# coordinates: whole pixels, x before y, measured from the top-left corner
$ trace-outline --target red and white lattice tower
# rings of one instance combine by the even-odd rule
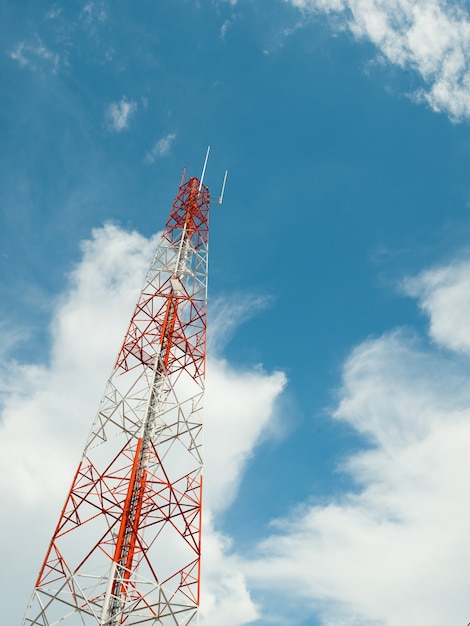
[[[202,455],[202,411],[206,354],[206,327],[209,190],[198,178],[192,178],[181,185],[112,372],[42,567],[22,626],[52,626],[64,622],[64,626],[171,625],[196,624],[200,590]]]

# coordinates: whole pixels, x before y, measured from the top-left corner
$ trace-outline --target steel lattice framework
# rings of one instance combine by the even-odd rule
[[[209,191],[196,177],[180,186],[166,226],[102,399],[79,465],[48,550],[22,626],[53,626],[64,621],[68,626],[169,625],[195,623],[199,601],[200,571],[202,464],[201,447],[205,365]]]

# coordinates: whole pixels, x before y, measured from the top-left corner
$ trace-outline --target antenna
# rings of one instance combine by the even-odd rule
[[[210,150],[210,146],[208,146],[204,163],[200,181],[199,190],[200,191],[201,191],[203,183],[205,172],[209,156]]]
[[[224,192],[227,178],[228,174],[228,170],[225,171],[225,172],[220,196],[218,200],[218,204],[221,205],[223,201]]]
[[[209,156],[210,150],[210,146],[208,146],[203,167],[200,182],[199,188],[199,192],[201,191],[202,187]],[[217,204],[221,205],[223,201],[223,198],[228,174],[228,170],[226,170],[224,176],[222,186],[221,193],[217,201]]]

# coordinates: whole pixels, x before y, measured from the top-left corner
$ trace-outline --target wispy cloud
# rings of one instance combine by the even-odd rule
[[[240,17],[240,12],[233,10],[230,17],[225,19],[222,24],[219,31],[221,40],[224,40],[227,32],[230,28],[232,28],[235,23]],[[237,4],[237,0],[221,0],[225,3],[229,3],[234,8]]]
[[[25,41],[18,42],[9,53],[9,57],[17,62],[23,67],[28,67],[34,70],[45,69],[56,73],[60,67],[61,59],[59,54],[51,51],[45,45],[38,37],[34,41],[29,42]]]
[[[104,22],[107,18],[107,8],[106,3],[101,0],[88,0],[83,7],[80,16],[82,20],[86,23],[90,25],[97,22]]]
[[[62,8],[57,6],[53,6],[46,14],[46,19],[50,20],[54,20],[58,18],[62,15]]]
[[[127,129],[131,119],[137,111],[137,102],[133,101],[129,101],[125,96],[118,102],[113,102],[107,107],[105,115],[109,129],[115,132],[121,132]]]
[[[340,27],[349,29],[358,39],[366,39],[375,44],[383,59],[393,64],[416,72],[426,86],[415,91],[415,100],[427,102],[434,111],[447,113],[454,121],[470,118],[470,19],[464,2],[449,2],[439,0],[288,0],[292,4],[305,12],[334,13],[340,18]]]
[[[162,157],[168,154],[174,141],[176,137],[176,133],[170,133],[157,141],[153,146],[146,154],[144,159],[145,163],[151,164],[155,162],[157,158]]]
[[[221,39],[224,39],[227,31],[230,25],[231,25],[231,21],[228,19],[226,19],[223,23],[220,29],[220,35]]]
[[[222,298],[217,298],[211,301],[210,332],[208,335],[208,343],[211,353],[220,356],[223,350],[232,338],[235,331],[244,322],[260,311],[272,305],[274,300],[271,296],[257,296],[247,293],[236,293]]]

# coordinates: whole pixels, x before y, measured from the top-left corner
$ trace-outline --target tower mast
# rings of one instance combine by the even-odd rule
[[[200,593],[202,458],[202,409],[206,356],[207,273],[210,193],[202,181],[203,177],[182,181],[110,377],[69,492],[42,566],[22,626],[52,626],[64,622],[64,626],[195,625]]]

